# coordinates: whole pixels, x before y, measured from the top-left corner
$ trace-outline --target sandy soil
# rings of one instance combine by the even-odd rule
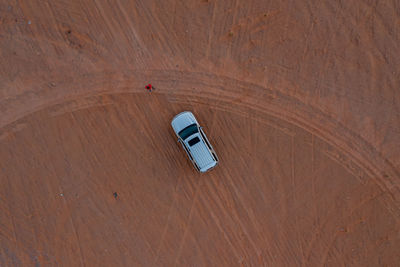
[[[397,266],[400,261],[400,3],[396,1],[287,1],[144,0],[128,1],[83,1],[4,0],[0,5],[0,266]],[[201,122],[221,161],[216,169],[205,175],[197,174],[176,141],[169,123],[173,116],[182,110],[192,110]],[[143,87],[151,82],[157,89],[150,93]]]

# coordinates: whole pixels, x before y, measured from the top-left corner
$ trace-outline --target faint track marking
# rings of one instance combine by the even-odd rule
[[[255,228],[258,230],[258,225],[253,222],[257,222],[253,213],[251,209],[246,209],[246,206],[242,203],[247,203],[243,199],[242,193],[239,191],[235,185],[234,181],[230,178],[230,175],[226,175],[230,188],[233,189],[234,194],[238,197],[237,198],[244,208],[248,217],[252,219],[251,220]],[[253,239],[248,232],[240,219],[240,217],[237,213],[236,209],[233,209],[233,212],[240,227],[242,231],[248,239],[250,243],[257,255],[261,255],[261,252],[259,248],[256,244]]]
[[[140,46],[140,48],[146,51],[146,53],[149,53],[149,51],[146,46],[142,41],[135,29],[134,25],[127,15],[125,8],[121,6],[121,5],[120,1],[116,1],[117,4],[125,20],[128,24],[136,41]],[[138,57],[135,58],[138,59]],[[143,61],[142,64],[144,63]]]
[[[293,199],[295,203],[297,203],[296,192],[297,192],[296,188],[295,175],[295,157],[294,146],[295,148],[294,136],[291,136],[291,173],[293,192]],[[295,223],[296,224],[295,226],[298,244],[299,246],[302,258],[302,262],[306,261],[305,260],[305,257],[302,243],[301,242],[299,230],[299,226],[297,218],[297,214],[294,215]]]
[[[211,44],[213,36],[214,28],[215,21],[216,5],[218,1],[213,1],[213,8],[211,22],[211,27],[208,36],[207,46],[206,51],[206,58],[208,61],[210,54]]]
[[[174,266],[176,266],[180,257],[182,250],[190,225],[194,208],[195,204],[196,204],[200,189],[203,180],[199,178],[199,182],[197,184],[195,194],[193,198],[192,204],[190,209],[188,218],[186,222],[186,225],[183,236],[182,236],[178,250],[177,255],[174,262]]]
[[[307,259],[308,260],[310,259],[312,251],[312,248],[314,244],[317,239],[317,235],[321,233],[326,224],[330,221],[331,216],[327,216],[327,218],[323,223],[319,225],[314,233],[310,242],[306,253]],[[381,192],[377,194],[366,200],[361,201],[359,204],[346,215],[342,217],[343,219],[348,218],[353,215],[355,211],[359,209],[371,201],[383,195],[384,193],[385,192]],[[329,243],[332,244],[327,247],[331,246],[337,236],[337,232],[335,232],[333,240]],[[329,251],[326,252],[326,253],[327,254]]]
[[[224,237],[224,238],[231,248],[237,258],[238,259],[239,259],[238,255],[240,255],[240,254],[234,245],[231,241],[220,221],[216,215],[212,212],[212,209],[207,201],[205,201],[204,204],[208,209],[210,211],[210,215],[214,221],[217,226],[218,230],[221,232]],[[213,184],[209,186],[209,190],[212,191],[210,195],[210,198],[214,200],[218,206],[218,207],[222,208],[221,207],[217,202],[214,197],[218,195],[216,191],[215,190],[216,187],[215,184]],[[210,180],[210,183],[212,183],[212,180]],[[207,187],[207,182],[206,185]]]
[[[86,266],[85,263],[82,250],[81,244],[78,233],[76,230],[76,227],[74,222],[69,204],[65,196],[63,199],[69,215],[69,220],[71,224],[76,240],[77,245],[78,245],[80,257],[80,261],[83,266]],[[58,176],[53,162],[50,162],[51,169],[52,169],[54,174],[59,182],[61,180]],[[48,158],[51,158],[49,153],[48,152],[47,148],[45,153],[46,153]],[[39,131],[41,136],[43,136],[43,135],[39,126]],[[72,116],[75,121],[76,119],[72,114],[71,112],[71,116]]]
[[[165,236],[168,229],[170,218],[172,214],[174,205],[177,198],[177,192],[179,188],[181,182],[182,176],[179,176],[176,187],[175,188],[175,193],[174,191],[172,202],[169,208],[169,210],[166,223],[164,227],[158,247],[156,252],[156,256],[154,261],[153,264],[154,266],[157,262],[159,257],[159,255]]]

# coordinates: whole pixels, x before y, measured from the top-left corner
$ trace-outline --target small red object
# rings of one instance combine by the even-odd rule
[[[145,86],[146,89],[151,90],[152,89],[152,85],[150,84],[149,84]]]

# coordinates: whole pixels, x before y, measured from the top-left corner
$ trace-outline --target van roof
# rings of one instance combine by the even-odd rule
[[[202,139],[199,133],[196,133],[191,136],[185,140],[191,152],[192,156],[194,160],[198,165],[200,169],[200,171],[205,171],[207,166],[215,166],[216,162],[207,146],[203,140]],[[190,147],[189,142],[196,138],[197,138],[203,141],[197,142],[191,146]],[[212,164],[215,163],[214,165]]]

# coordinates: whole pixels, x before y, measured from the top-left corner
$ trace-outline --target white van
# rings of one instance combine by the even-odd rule
[[[173,118],[171,123],[172,127],[176,134],[178,138],[178,140],[182,145],[196,169],[200,172],[205,172],[212,169],[217,165],[219,161],[217,156],[213,148],[209,142],[201,127],[192,113],[188,111],[183,111],[185,112],[180,113]]]

